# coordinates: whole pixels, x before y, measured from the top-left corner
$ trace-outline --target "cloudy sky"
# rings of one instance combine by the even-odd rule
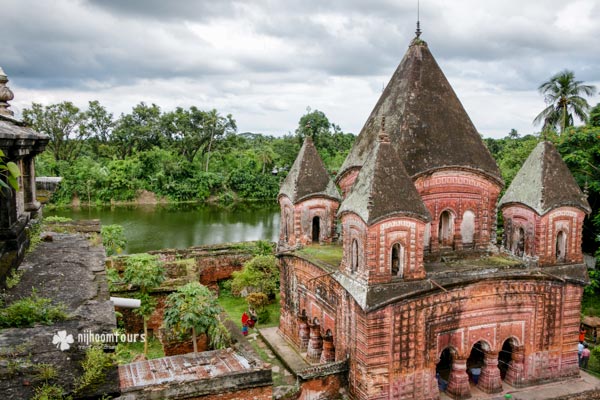
[[[240,130],[278,135],[293,131],[308,106],[322,111],[345,131],[358,133],[414,36],[417,0],[306,0],[302,1],[270,0],[246,1],[214,0],[0,0],[0,64],[8,74],[15,97],[11,105],[17,114],[33,101],[48,104],[69,99],[82,107],[95,98],[117,116],[141,101],[157,104],[164,110],[195,105],[202,109],[216,108],[223,114],[232,113]],[[513,127],[523,134],[536,131],[531,122],[545,104],[537,89],[538,85],[562,69],[572,69],[579,80],[600,86],[600,0],[554,0],[534,1],[512,0],[421,0],[422,34],[479,131],[486,137],[504,137]],[[588,101],[593,105],[600,102],[598,94]]]

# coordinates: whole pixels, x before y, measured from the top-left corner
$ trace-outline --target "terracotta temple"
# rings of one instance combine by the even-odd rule
[[[348,392],[353,399],[439,399],[441,389],[456,400],[470,398],[473,384],[486,393],[498,393],[506,385],[521,387],[578,376],[577,347],[581,295],[588,280],[581,249],[582,222],[591,207],[551,142],[540,142],[500,200],[503,181],[497,165],[424,41],[417,36],[373,109],[334,182],[328,174],[310,138],[306,139],[280,191],[281,223],[278,253],[281,276],[281,306],[280,333],[314,364],[347,361]],[[503,238],[496,238],[498,208],[504,220]]]

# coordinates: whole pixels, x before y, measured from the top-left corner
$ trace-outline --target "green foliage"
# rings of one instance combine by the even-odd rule
[[[566,128],[573,125],[573,114],[586,122],[589,105],[581,95],[592,96],[596,88],[592,85],[584,85],[582,81],[576,81],[573,71],[564,70],[551,77],[549,81],[542,83],[539,88],[540,93],[544,95],[545,101],[548,106],[533,120],[535,124],[543,123],[543,130],[545,131],[560,127],[561,134],[565,132]]]
[[[279,270],[274,255],[268,255],[266,256],[256,256],[246,263],[241,271],[233,271],[232,290],[238,293],[245,289],[251,292],[260,292],[265,293],[268,297],[272,299],[278,291],[279,281]]]
[[[51,223],[60,223],[71,222],[72,220],[72,218],[57,216],[47,216],[49,217],[44,217],[44,222]]]
[[[101,228],[102,243],[105,249],[107,256],[111,256],[116,254],[120,254],[126,244],[126,238],[124,234],[124,228],[120,225],[115,224],[111,225],[106,225]]]
[[[29,327],[36,323],[41,323],[46,325],[50,325],[57,321],[64,320],[67,318],[64,305],[53,305],[51,299],[39,297],[35,291],[28,297],[17,300],[0,310],[0,327]]]
[[[251,293],[246,296],[246,302],[248,303],[249,307],[254,309],[256,310],[260,310],[269,304],[270,302],[267,295],[261,292],[253,292],[255,293]]]
[[[45,363],[40,363],[42,364],[36,364],[35,367],[37,373],[36,374],[37,378],[38,378],[45,381],[46,383],[51,380],[55,379],[58,375],[58,373],[56,369],[53,365]]]
[[[115,353],[116,360],[118,365],[130,364],[135,358],[137,356],[144,353],[144,343],[138,341],[136,342],[130,342],[124,343],[120,342],[117,346]],[[159,340],[155,337],[145,338],[148,343],[148,351],[146,357],[148,359],[152,359],[161,358],[165,356],[163,347]]]
[[[20,282],[22,275],[23,277],[24,271],[22,270],[15,269],[11,271],[11,272],[6,278],[6,283],[5,283],[7,288],[10,289],[16,286]]]
[[[159,286],[165,280],[165,271],[157,256],[146,253],[129,255],[125,261],[125,269],[123,275],[124,281],[129,284],[140,289],[140,292],[147,294],[153,289]]]
[[[600,103],[599,103],[591,109],[589,113],[588,124],[589,126],[596,127],[600,127]]]
[[[74,391],[77,393],[81,393],[86,390],[94,387],[104,382],[107,370],[115,365],[114,355],[111,353],[105,353],[103,347],[102,343],[92,343],[86,351],[85,358],[81,363],[83,370],[83,374],[76,381],[76,386]]]
[[[221,310],[216,297],[208,288],[197,282],[190,282],[167,297],[163,322],[166,328],[180,337],[184,337],[188,335],[193,328],[196,333],[207,333],[211,328],[219,323],[218,316]]]
[[[210,345],[212,349],[223,349],[231,346],[232,342],[231,335],[229,331],[221,321],[219,318],[217,323],[209,328],[208,333],[210,340]]]
[[[252,251],[254,256],[262,256],[273,255],[274,253],[274,244],[271,242],[263,240],[258,240],[260,241],[257,241],[255,246]]]
[[[31,400],[66,400],[71,398],[70,396],[68,397],[65,396],[65,393],[63,388],[57,385],[45,383],[42,386],[34,389],[34,394]]]
[[[19,190],[18,179],[21,175],[19,167],[12,161],[4,162],[5,156],[4,152],[0,148],[0,188],[4,188],[7,189],[11,188],[15,190]]]
[[[241,328],[241,315],[248,310],[248,304],[244,298],[233,296],[231,292],[230,285],[226,284],[232,280],[219,281],[219,292],[218,301],[220,305],[225,311],[229,317],[237,326]],[[279,293],[277,293],[275,301],[264,308],[268,308],[269,312],[269,320],[266,322],[261,322],[261,327],[271,327],[278,326],[279,322],[280,314]]]

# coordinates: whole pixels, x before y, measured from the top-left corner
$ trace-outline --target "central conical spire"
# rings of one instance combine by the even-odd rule
[[[475,170],[488,175],[498,182],[502,182],[501,174],[496,164],[459,100],[424,41],[417,38],[412,41],[408,50],[367,120],[342,167],[338,176],[338,183],[345,173],[364,164],[366,158],[377,139],[381,117],[386,116],[386,130],[393,146],[397,149],[407,171],[413,179],[419,175],[443,168],[455,168]]]

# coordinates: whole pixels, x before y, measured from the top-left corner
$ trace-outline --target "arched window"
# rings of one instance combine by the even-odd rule
[[[400,243],[396,243],[392,245],[391,254],[391,272],[392,276],[396,276],[401,277],[403,276],[404,264],[404,247]]]
[[[289,215],[286,211],[284,214],[283,224],[284,228],[284,241],[287,242],[288,242],[289,238]]]
[[[447,210],[441,213],[439,221],[438,236],[439,243],[444,246],[448,246],[452,245],[453,238],[454,234],[453,219],[453,214]]]
[[[514,255],[519,256],[523,256],[524,252],[525,244],[525,233],[523,227],[519,226],[514,230],[512,241],[511,248]]]
[[[468,210],[464,212],[461,224],[461,235],[463,244],[472,244],[473,242],[475,230],[475,215],[472,211]]]
[[[353,239],[351,247],[351,259],[350,264],[351,262],[351,273],[355,273],[358,267],[358,243],[356,239]]]
[[[312,242],[317,244],[320,240],[320,217],[316,216],[315,216],[312,221]]]
[[[563,231],[559,231],[557,235],[556,242],[556,262],[564,262],[566,258],[566,250],[567,252],[566,243],[566,235]]]
[[[424,236],[424,247],[425,249],[429,249],[430,248],[431,230],[431,224],[432,223],[428,222],[425,227]]]

